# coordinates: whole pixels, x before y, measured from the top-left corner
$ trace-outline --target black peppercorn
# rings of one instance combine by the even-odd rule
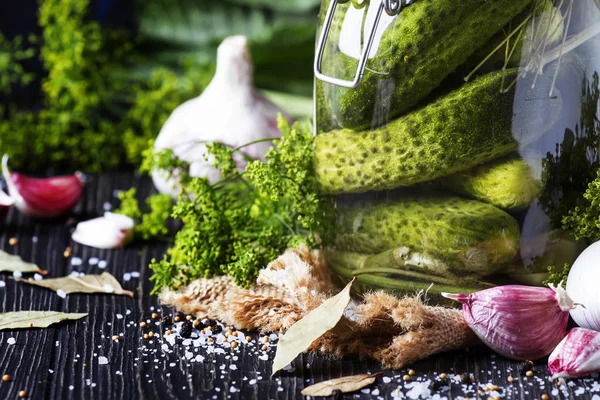
[[[216,325],[212,327],[212,330],[213,334],[218,334],[222,332],[223,330],[222,326],[218,325]]]
[[[193,329],[193,324],[191,320],[186,320],[182,325],[181,327],[180,334],[181,337],[188,338],[190,337]]]
[[[526,375],[528,371],[532,371],[533,369],[534,364],[533,362],[528,360],[528,361],[523,362],[520,367],[520,372],[522,376],[524,376]]]
[[[161,322],[163,326],[172,325],[173,323],[172,318],[170,316],[166,315],[162,317]]]
[[[449,380],[446,378],[445,378],[438,380],[434,381],[431,387],[432,392],[433,391],[437,391],[441,389],[442,387],[449,386]]]

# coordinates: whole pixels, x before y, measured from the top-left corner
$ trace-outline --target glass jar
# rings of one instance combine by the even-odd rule
[[[444,291],[468,292],[502,282],[541,284],[547,277],[547,266],[571,263],[587,244],[561,228],[561,218],[577,205],[600,167],[600,121],[598,117],[600,54],[600,0],[417,0],[409,1],[377,0],[349,1],[323,0],[315,61],[315,152],[316,172],[323,191],[336,198],[336,237],[326,244],[325,256],[334,273],[346,282],[356,275],[359,289],[382,289],[404,292],[426,289],[434,295]]]

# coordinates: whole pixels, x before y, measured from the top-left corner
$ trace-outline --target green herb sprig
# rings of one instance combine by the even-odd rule
[[[221,172],[222,179],[214,184],[203,178],[191,178],[185,174],[180,161],[172,157],[172,153],[146,154],[144,169],[150,170],[158,165],[175,173],[183,183],[183,190],[171,216],[184,222],[184,228],[176,234],[174,245],[160,262],[154,259],[150,267],[154,272],[155,294],[165,287],[174,288],[198,278],[204,278],[229,274],[238,285],[247,287],[255,281],[259,271],[286,249],[304,243],[312,247],[331,238],[333,207],[331,200],[319,194],[313,168],[313,136],[309,124],[297,123],[291,127],[281,115],[278,122],[283,137],[273,140],[273,146],[265,156],[265,161],[251,160],[241,172],[236,166],[236,161],[245,146],[235,148],[219,143],[208,146],[208,150],[214,157],[214,164]]]
[[[556,266],[552,265],[547,268],[549,275],[548,279],[543,281],[542,285],[546,286],[552,284],[556,286],[560,285],[564,288],[566,287],[566,283],[567,279],[571,266],[566,262],[561,270],[557,270]]]
[[[136,223],[134,230],[135,237],[144,240],[163,238],[169,234],[169,230],[167,222],[171,215],[173,208],[173,201],[170,196],[163,194],[157,194],[150,196],[146,199],[146,204],[149,211],[145,213],[141,211],[140,206],[136,198],[136,189],[132,188],[127,191],[119,193],[119,197],[121,204],[119,208],[113,212],[125,215],[133,219]]]

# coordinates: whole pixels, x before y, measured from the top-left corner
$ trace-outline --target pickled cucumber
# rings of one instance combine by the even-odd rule
[[[542,182],[534,177],[531,167],[522,159],[518,157],[509,157],[478,166],[472,169],[439,179],[440,183],[455,192],[469,196],[507,210],[516,210],[528,207],[533,200],[542,192]]]
[[[373,257],[366,267],[399,267],[442,276],[477,274],[483,276],[493,273],[513,260],[519,250],[520,232],[517,221],[507,213],[489,204],[442,194],[397,195],[397,198],[363,199],[339,199],[337,206],[337,236],[333,247],[338,251],[348,251],[365,254],[379,254],[377,263]]]
[[[548,97],[551,80],[537,75],[535,86],[531,89],[531,82],[526,80],[512,86],[511,90],[503,90],[516,78],[516,70],[505,72],[495,72],[482,76],[428,105],[379,128],[358,132],[348,129],[340,129],[315,136],[315,171],[323,192],[331,194],[389,189],[427,181],[459,172],[506,155],[541,136],[555,123],[560,113],[561,97],[555,88],[553,97]]]
[[[467,60],[469,56],[484,45],[512,19],[527,8],[533,0],[480,0],[460,1],[438,0],[420,0],[404,8],[398,17],[382,36],[377,55],[369,61],[361,84],[355,89],[347,89],[332,85],[325,85],[325,95],[335,105],[334,116],[341,127],[357,130],[381,124],[413,107],[439,85],[453,71]],[[342,79],[352,79],[356,71],[357,60],[337,52],[334,69]]]

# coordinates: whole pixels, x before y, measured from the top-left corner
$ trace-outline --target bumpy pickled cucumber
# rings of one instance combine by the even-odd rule
[[[557,119],[560,113],[561,100],[558,91],[554,90],[554,97],[548,98],[550,80],[542,76],[537,76],[534,89],[529,89],[532,83],[527,80],[518,83],[505,93],[501,93],[516,77],[515,69],[506,73],[496,72],[480,77],[419,110],[397,119],[382,127],[372,130],[357,132],[347,129],[340,129],[315,136],[315,160],[316,174],[323,191],[330,194],[388,189],[423,182],[465,170],[516,151],[520,144],[525,145],[542,135]]]
[[[542,183],[534,177],[531,167],[522,159],[518,157],[511,157],[498,160],[449,176],[440,179],[440,183],[454,191],[494,205],[501,208],[513,210],[528,207],[533,200],[541,193]]]
[[[433,90],[452,72],[488,41],[512,19],[524,10],[533,0],[477,0],[461,1],[439,0],[420,0],[406,7],[382,36],[377,55],[367,63],[367,69],[360,85],[355,89],[347,89],[332,85],[325,85],[325,95],[335,106],[332,111],[340,126],[357,130],[383,123],[413,107]],[[338,52],[334,69],[343,79],[352,79],[356,71],[357,61]]]
[[[513,260],[519,249],[520,233],[517,221],[507,213],[489,204],[447,195],[418,194],[401,196],[391,199],[379,199],[339,200],[337,206],[337,233],[334,249],[366,254],[384,254],[388,249],[393,251],[378,262],[371,260],[367,268],[405,266],[423,273],[464,275],[473,273],[484,276],[490,274]]]

